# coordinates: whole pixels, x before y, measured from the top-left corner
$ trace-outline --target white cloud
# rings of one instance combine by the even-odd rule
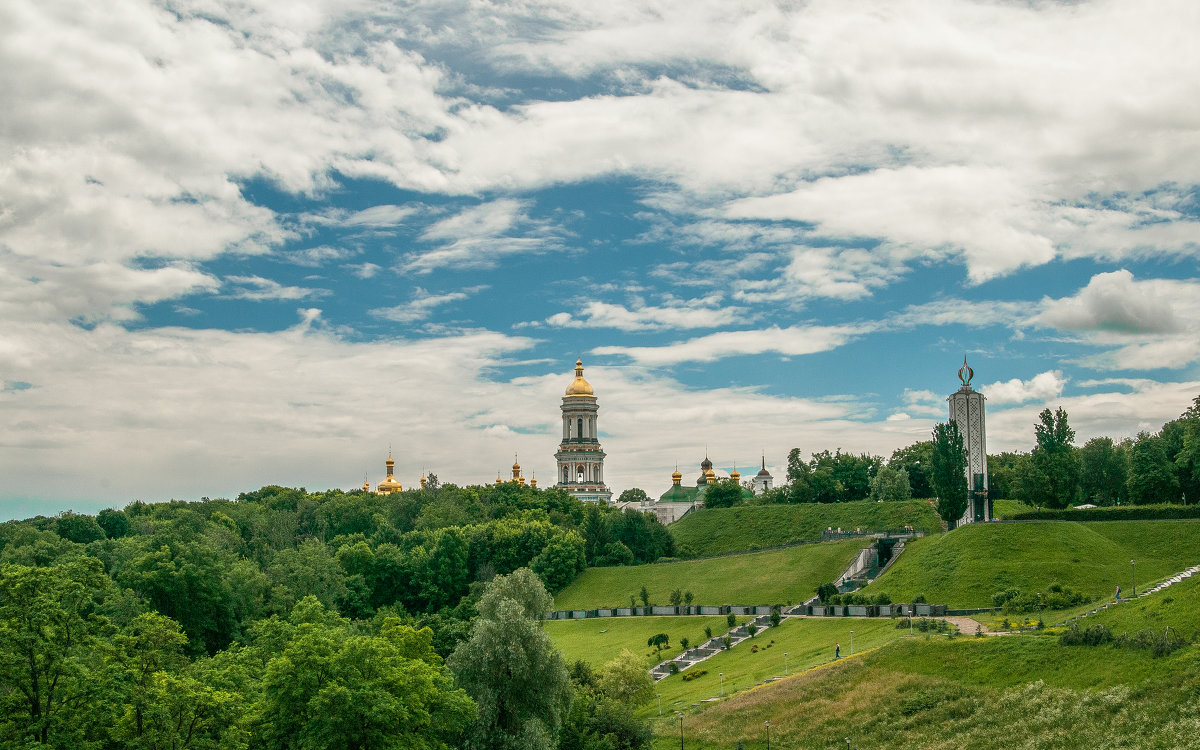
[[[978,387],[988,400],[989,405],[1012,403],[1023,403],[1029,401],[1047,402],[1060,396],[1067,380],[1060,370],[1042,372],[1028,380],[1015,379]]]
[[[360,264],[349,264],[344,267],[350,270],[356,278],[365,279],[373,278],[381,268],[379,265],[369,262],[365,262]]]
[[[747,323],[752,317],[745,308],[734,306],[721,306],[721,295],[714,294],[705,297],[688,300],[669,299],[667,304],[656,306],[640,304],[632,307],[596,301],[586,303],[578,313],[561,312],[553,314],[545,320],[545,324],[555,327],[611,328],[624,331],[652,331],[697,328],[714,328],[735,323]]]
[[[323,296],[329,294],[328,290],[283,285],[273,280],[258,276],[247,276],[234,275],[226,277],[225,281],[238,287],[227,295],[235,299],[245,299],[255,301],[282,300],[295,300]]]
[[[759,330],[725,331],[662,346],[602,346],[593,348],[592,353],[603,356],[625,356],[642,365],[651,366],[671,365],[686,362],[710,362],[727,357],[773,353],[785,356],[796,356],[826,351],[836,348],[861,335],[865,331],[855,326],[794,326],[786,328],[773,327]]]
[[[341,226],[349,227],[389,228],[403,224],[410,217],[420,212],[423,207],[404,205],[378,205],[352,213],[340,221]]]
[[[1131,369],[1178,368],[1200,359],[1200,280],[1155,279],[1137,280],[1126,270],[1094,275],[1088,285],[1072,297],[1042,300],[1040,312],[1027,320],[1030,325],[1076,332],[1082,342],[1107,350],[1084,360],[1089,366],[1101,369]]]
[[[1076,296],[1056,300],[1046,299],[1043,311],[1032,319],[1033,323],[1062,329],[1101,331],[1134,334],[1178,333],[1182,326],[1173,305],[1186,300],[1195,303],[1200,287],[1197,283],[1163,280],[1137,282],[1129,271],[1123,269],[1115,272],[1096,274]],[[1194,310],[1200,307],[1198,303],[1189,305]]]
[[[371,315],[399,323],[410,323],[428,319],[438,308],[454,302],[466,299],[488,287],[482,286],[476,286],[459,291],[436,295],[430,293],[419,287],[415,290],[413,299],[406,303],[386,308],[378,308],[370,311]]]
[[[466,268],[493,268],[504,256],[526,253],[540,253],[562,249],[560,231],[547,221],[531,219],[527,213],[533,202],[506,198],[470,207],[428,226],[419,237],[422,241],[440,244],[432,250],[410,253],[402,264],[405,270],[424,274],[443,267]]]

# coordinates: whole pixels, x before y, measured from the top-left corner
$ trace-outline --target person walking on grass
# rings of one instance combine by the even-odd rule
[[[840,657],[840,643],[839,643],[835,645],[835,659],[841,658]]]
[[[1121,598],[1121,588],[1118,584],[1116,587],[1115,600],[1119,602]]]

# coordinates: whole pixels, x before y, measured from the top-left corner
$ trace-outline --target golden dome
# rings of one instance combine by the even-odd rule
[[[565,391],[565,397],[594,397],[594,391],[592,387],[583,376],[583,367],[581,359],[576,361],[575,378]]]
[[[730,473],[730,478],[735,481],[740,480],[740,473],[735,469]]]

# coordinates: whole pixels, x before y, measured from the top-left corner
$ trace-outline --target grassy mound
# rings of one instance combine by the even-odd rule
[[[1061,647],[1053,637],[1014,637],[1003,638],[905,639],[877,651],[749,691],[698,710],[672,706],[685,712],[683,727],[688,748],[730,748],[743,741],[748,747],[764,747],[765,721],[770,720],[771,742],[781,747],[845,747],[848,736],[851,747],[928,748],[993,747],[1075,748],[1080,747],[1123,747],[1156,748],[1196,747],[1200,729],[1200,651],[1192,647],[1158,659],[1144,652],[1100,647]],[[664,695],[664,716],[655,720],[656,748],[679,747],[679,719],[665,711],[668,704]]]
[[[1015,524],[972,524],[950,533],[914,540],[889,571],[867,587],[866,592],[887,592],[894,601],[910,601],[916,594],[924,594],[930,602],[945,603],[955,607],[991,607],[994,593],[1014,586],[1029,591],[1042,590],[1056,582],[1100,599],[1111,598],[1118,583],[1127,592],[1132,582],[1131,559],[1135,559],[1139,587],[1200,562],[1200,535],[1193,521],[1150,521],[1146,522],[1099,522],[1095,523],[1035,522]]]
[[[1080,621],[1080,628],[1099,623],[1107,626],[1114,634],[1133,633],[1146,628],[1161,632],[1168,626],[1188,639],[1194,639],[1200,628],[1200,576],[1194,576],[1162,591],[1146,597],[1117,605]]]
[[[835,579],[850,563],[866,542],[859,540],[848,540],[709,559],[647,565],[587,569],[555,598],[555,609],[586,609],[629,606],[631,597],[637,598],[642,587],[647,587],[651,604],[667,605],[671,590],[679,589],[693,592],[695,605],[747,605],[797,603],[811,597],[818,585]]]
[[[696,665],[693,670],[706,670],[707,674],[685,681],[682,674],[670,676],[657,683],[656,692],[661,695],[664,713],[679,710],[706,699],[719,696],[721,692],[721,674],[724,673],[724,690],[726,695],[745,690],[764,680],[784,676],[784,652],[788,654],[786,663],[790,675],[833,660],[835,645],[840,644],[842,657],[849,657],[852,631],[855,651],[859,653],[908,636],[908,630],[896,629],[896,622],[889,619],[809,618],[788,618],[777,627],[760,630],[755,637]]]
[[[875,530],[896,529],[912,524],[917,530],[935,533],[942,529],[939,518],[926,500],[915,500],[907,502],[879,503],[869,501],[832,504],[813,503],[796,505],[745,506],[730,508],[701,509],[668,526],[679,548],[687,553],[680,556],[704,556],[744,550],[776,547],[799,541],[819,541],[823,530],[831,528]]]
[[[543,622],[544,628],[562,654],[568,665],[582,659],[598,669],[627,649],[645,658],[647,668],[681,653],[680,638],[687,637],[691,645],[697,645],[705,641],[704,626],[710,627],[714,636],[728,631],[725,616],[698,617],[649,617],[593,618],[581,620]],[[670,638],[670,647],[660,652],[646,646],[648,639],[657,633],[666,633]]]

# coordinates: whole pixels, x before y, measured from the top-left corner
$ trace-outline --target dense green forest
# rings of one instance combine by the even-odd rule
[[[617,661],[597,673],[581,664],[569,672],[536,622],[556,593],[589,565],[645,563],[673,553],[673,540],[653,515],[587,506],[556,489],[540,490],[517,484],[462,488],[433,482],[425,489],[387,495],[268,487],[228,500],[130,505],[91,516],[72,514],[0,524],[0,745],[25,748],[498,748],[502,747],[633,748],[650,741],[647,727],[633,718],[633,707],[650,689],[645,671]]]

